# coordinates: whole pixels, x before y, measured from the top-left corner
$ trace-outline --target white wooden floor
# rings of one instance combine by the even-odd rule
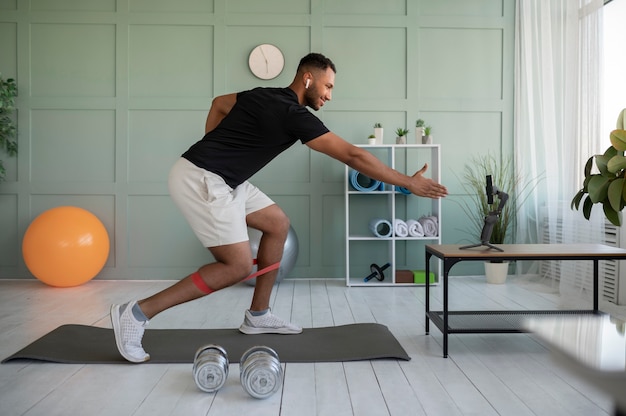
[[[168,364],[73,365],[21,362],[0,365],[0,415],[91,415],[249,415],[259,416],[355,415],[360,416],[405,415],[611,415],[612,405],[609,399],[553,363],[547,350],[527,334],[467,334],[450,336],[449,359],[442,358],[441,333],[432,326],[430,335],[424,335],[424,291],[423,287],[347,288],[342,280],[286,280],[276,287],[272,299],[273,312],[308,328],[366,322],[386,324],[413,358],[408,363],[392,360],[338,363],[284,364],[285,380],[282,391],[265,400],[256,400],[247,395],[239,385],[239,364],[232,364],[226,385],[216,394],[204,393],[197,389],[191,375],[191,365]],[[71,323],[110,327],[108,313],[110,304],[144,297],[173,282],[131,282],[93,281],[76,288],[61,289],[48,287],[36,281],[0,281],[0,358],[5,358],[60,325]],[[557,309],[560,302],[553,289],[543,283],[510,277],[506,285],[489,285],[477,277],[451,278],[450,307],[460,309]],[[156,317],[149,328],[234,328],[239,326],[250,300],[252,287],[239,285],[188,304],[179,306]],[[624,319],[626,308],[602,303],[602,309]],[[440,288],[435,288],[435,296],[440,297]]]

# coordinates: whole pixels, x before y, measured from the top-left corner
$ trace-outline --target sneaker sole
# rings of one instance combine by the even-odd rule
[[[242,325],[239,329],[239,331],[247,335],[264,334],[278,334],[287,335],[298,334],[302,333],[302,329],[296,330],[289,329],[285,328],[259,328]]]
[[[121,335],[120,312],[119,314],[120,305],[111,305],[110,316],[114,332],[114,336],[116,343],[117,348],[121,355],[128,361],[135,363],[140,363],[148,361],[150,357],[148,353],[143,359],[138,359],[127,354],[124,350],[121,343]]]

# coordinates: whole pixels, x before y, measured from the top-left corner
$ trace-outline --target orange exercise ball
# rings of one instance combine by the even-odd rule
[[[94,278],[102,269],[108,257],[109,251],[109,239],[106,229],[95,215],[84,209],[71,206],[62,206],[45,211],[33,220],[25,233],[22,246],[23,257],[27,267],[36,278],[49,285],[57,287],[68,287],[80,285]]]

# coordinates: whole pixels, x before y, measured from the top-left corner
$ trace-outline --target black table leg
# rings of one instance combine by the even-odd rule
[[[429,328],[430,320],[429,316],[430,308],[429,295],[430,297],[429,291],[430,281],[429,277],[430,269],[430,260],[433,254],[426,252],[425,259],[425,334],[429,335]]]
[[[443,287],[443,357],[446,358],[448,357],[448,278],[449,270],[451,266],[448,261],[444,259]]]
[[[599,293],[598,295],[599,289],[599,260],[594,258],[593,263],[593,306],[594,312],[598,313],[599,303]]]

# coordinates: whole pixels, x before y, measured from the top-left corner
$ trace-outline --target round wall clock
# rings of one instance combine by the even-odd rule
[[[284,56],[279,48],[271,44],[262,44],[255,47],[251,52],[249,56],[249,67],[252,73],[257,77],[261,79],[267,80],[275,78],[282,72],[284,65]]]

